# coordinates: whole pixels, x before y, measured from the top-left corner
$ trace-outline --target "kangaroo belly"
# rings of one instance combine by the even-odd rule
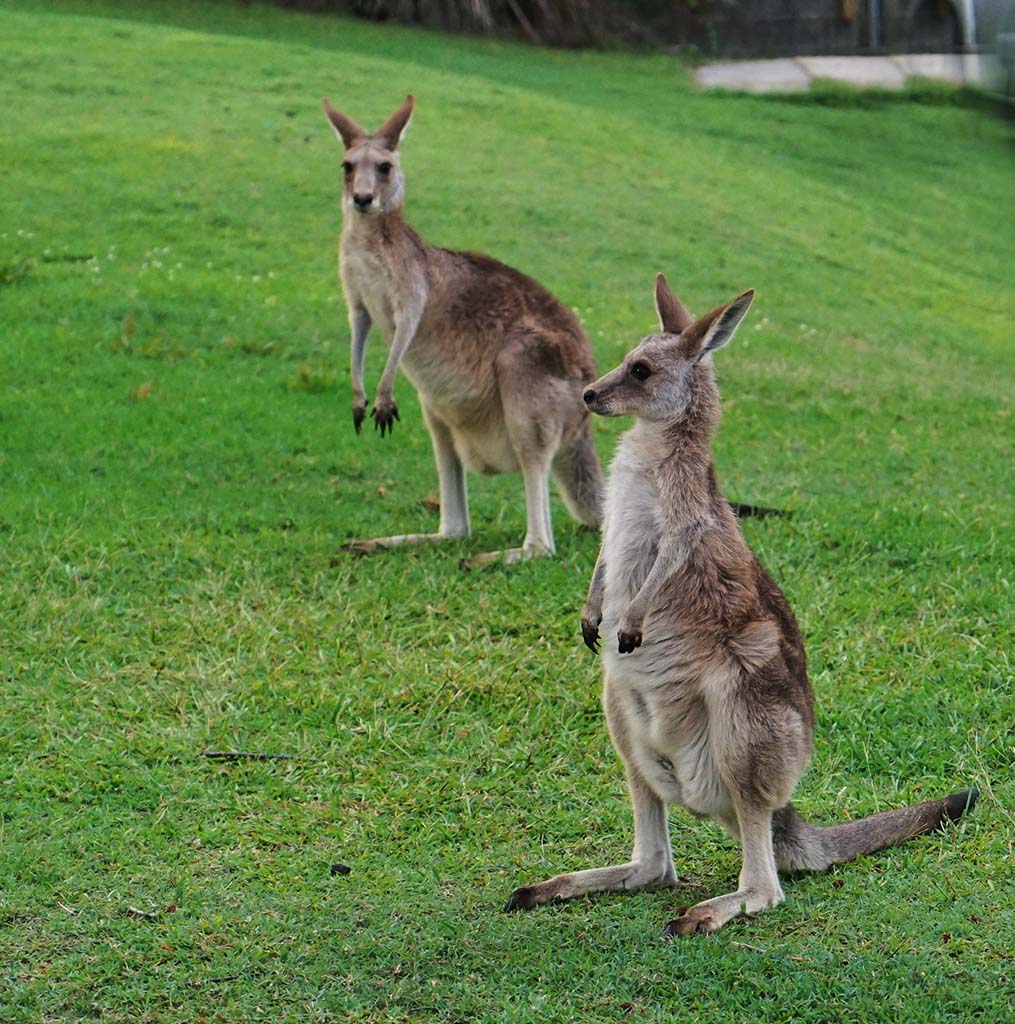
[[[520,467],[517,458],[501,421],[499,430],[493,416],[480,427],[475,426],[471,429],[451,428],[456,451],[464,466],[472,472],[484,475],[518,471]]]
[[[607,674],[614,714],[623,718],[620,729],[614,728],[614,735],[620,733],[626,737],[624,756],[630,759],[655,793],[667,804],[677,804],[697,815],[721,818],[729,814],[732,803],[714,760],[706,705],[692,684],[675,681],[666,686],[652,685],[615,668]]]
[[[485,414],[496,395],[489,375],[481,373],[448,339],[435,338],[421,330],[410,343],[403,358],[402,368],[417,389],[432,406],[440,410],[444,416],[468,421]]]

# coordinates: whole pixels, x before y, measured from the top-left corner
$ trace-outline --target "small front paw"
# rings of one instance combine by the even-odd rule
[[[619,653],[623,654],[633,652],[636,648],[641,646],[643,637],[641,628],[633,626],[631,627],[622,627],[618,632],[618,647]]]
[[[382,437],[393,431],[393,422],[400,419],[396,404],[393,398],[378,396],[371,411],[371,415],[375,424],[375,430],[379,428]]]
[[[599,653],[599,633],[598,626],[601,619],[599,616],[584,615],[581,620],[581,626],[584,643],[594,653]]]
[[[368,403],[365,398],[361,400],[354,400],[352,407],[352,414],[355,430],[358,435],[361,431],[361,427],[366,415]]]

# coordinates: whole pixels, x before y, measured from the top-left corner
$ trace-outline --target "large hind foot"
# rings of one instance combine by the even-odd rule
[[[466,569],[473,569],[498,564],[512,564],[536,558],[549,556],[553,554],[553,550],[540,543],[528,545],[521,547],[488,552],[462,559],[461,566]]]
[[[569,899],[601,891],[636,891],[642,889],[672,887],[677,884],[676,873],[668,851],[660,851],[656,857],[603,868],[585,870],[559,875],[538,884],[518,888],[511,894],[503,910],[510,912]]]
[[[392,536],[348,542],[339,547],[340,551],[362,556],[397,547],[428,544],[454,539],[438,533],[414,534]]]
[[[778,905],[785,898],[781,889],[777,884],[774,889],[767,886],[756,889],[743,889],[699,903],[687,910],[679,917],[669,922],[664,928],[664,936],[668,938],[696,934],[712,934],[736,917],[742,914],[751,914]]]

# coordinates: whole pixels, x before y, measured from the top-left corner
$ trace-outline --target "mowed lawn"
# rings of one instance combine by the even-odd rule
[[[0,1019],[14,1021],[612,1022],[617,1021],[1002,1021],[1014,1013],[1013,722],[1015,184],[1010,123],[961,94],[927,87],[893,98],[828,91],[806,101],[696,95],[673,57],[552,52],[225,3],[0,2],[0,679]],[[520,566],[465,573],[462,556],[519,542],[525,527],[520,477],[471,480],[474,537],[467,543],[356,560],[338,551],[349,538],[436,528],[436,474],[412,386],[397,382],[401,421],[390,438],[351,429],[345,310],[335,275],[340,149],[318,106],[321,95],[373,126],[412,90],[418,111],[404,146],[410,218],[431,242],[488,252],[538,277],[582,316],[604,371],[653,326],[652,277],[661,269],[695,313],[753,285],[759,293],[742,333],[717,358],[726,407],[715,459],[729,497],[792,510],[792,518],[745,521],[747,537],[790,597],[806,637],[819,712],[815,756],[795,801],[810,819],[828,823],[978,785],[982,804],[958,826],[823,874],[785,879],[786,903],[704,940],[662,941],[674,909],[735,886],[739,852],[717,827],[674,811],[671,828],[681,884],[674,892],[606,895],[518,915],[500,912],[512,888],[558,871],[627,859],[632,815],[598,704],[598,669],[577,628],[598,541],[554,504],[557,556]],[[284,755],[287,759],[212,761],[216,749]],[[595,423],[604,460],[625,423]],[[367,366],[372,390],[385,354],[375,338]]]

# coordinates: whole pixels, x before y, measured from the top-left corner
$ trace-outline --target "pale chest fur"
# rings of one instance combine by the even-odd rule
[[[365,308],[374,324],[389,345],[393,337],[396,324],[396,295],[388,263],[380,254],[343,237],[340,249],[340,273],[348,306]]]
[[[448,404],[443,400],[448,394],[454,398],[456,377],[455,368],[445,346],[435,345],[427,313],[431,298],[425,266],[421,260],[411,260],[399,247],[365,243],[354,235],[343,235],[340,251],[340,272],[348,304],[363,306],[389,347],[398,328],[415,316],[419,321],[401,362],[401,368],[431,406]]]
[[[658,493],[650,474],[630,465],[619,466],[615,463],[610,474],[604,515],[603,554],[606,564],[604,587],[604,620],[619,619],[620,614],[639,589],[654,562],[658,547],[659,529],[657,518]]]
[[[721,818],[730,810],[729,796],[714,765],[709,739],[709,713],[705,693],[710,687],[713,664],[694,636],[686,635],[670,598],[665,608],[649,608],[645,620],[643,645],[629,654],[618,654],[615,637],[624,611],[643,584],[655,560],[664,523],[661,506],[663,498],[655,475],[652,439],[632,429],[621,440],[611,468],[605,508],[603,550],[605,569],[602,631],[604,638],[603,660],[608,692],[607,711],[628,738],[629,753],[647,782],[665,802],[680,804],[697,813]]]
[[[603,555],[606,566],[604,584],[603,622],[614,623],[642,585],[656,558],[662,522],[660,503],[662,499],[655,477],[652,454],[637,427],[624,434],[619,443],[610,469],[604,511],[603,536]]]

